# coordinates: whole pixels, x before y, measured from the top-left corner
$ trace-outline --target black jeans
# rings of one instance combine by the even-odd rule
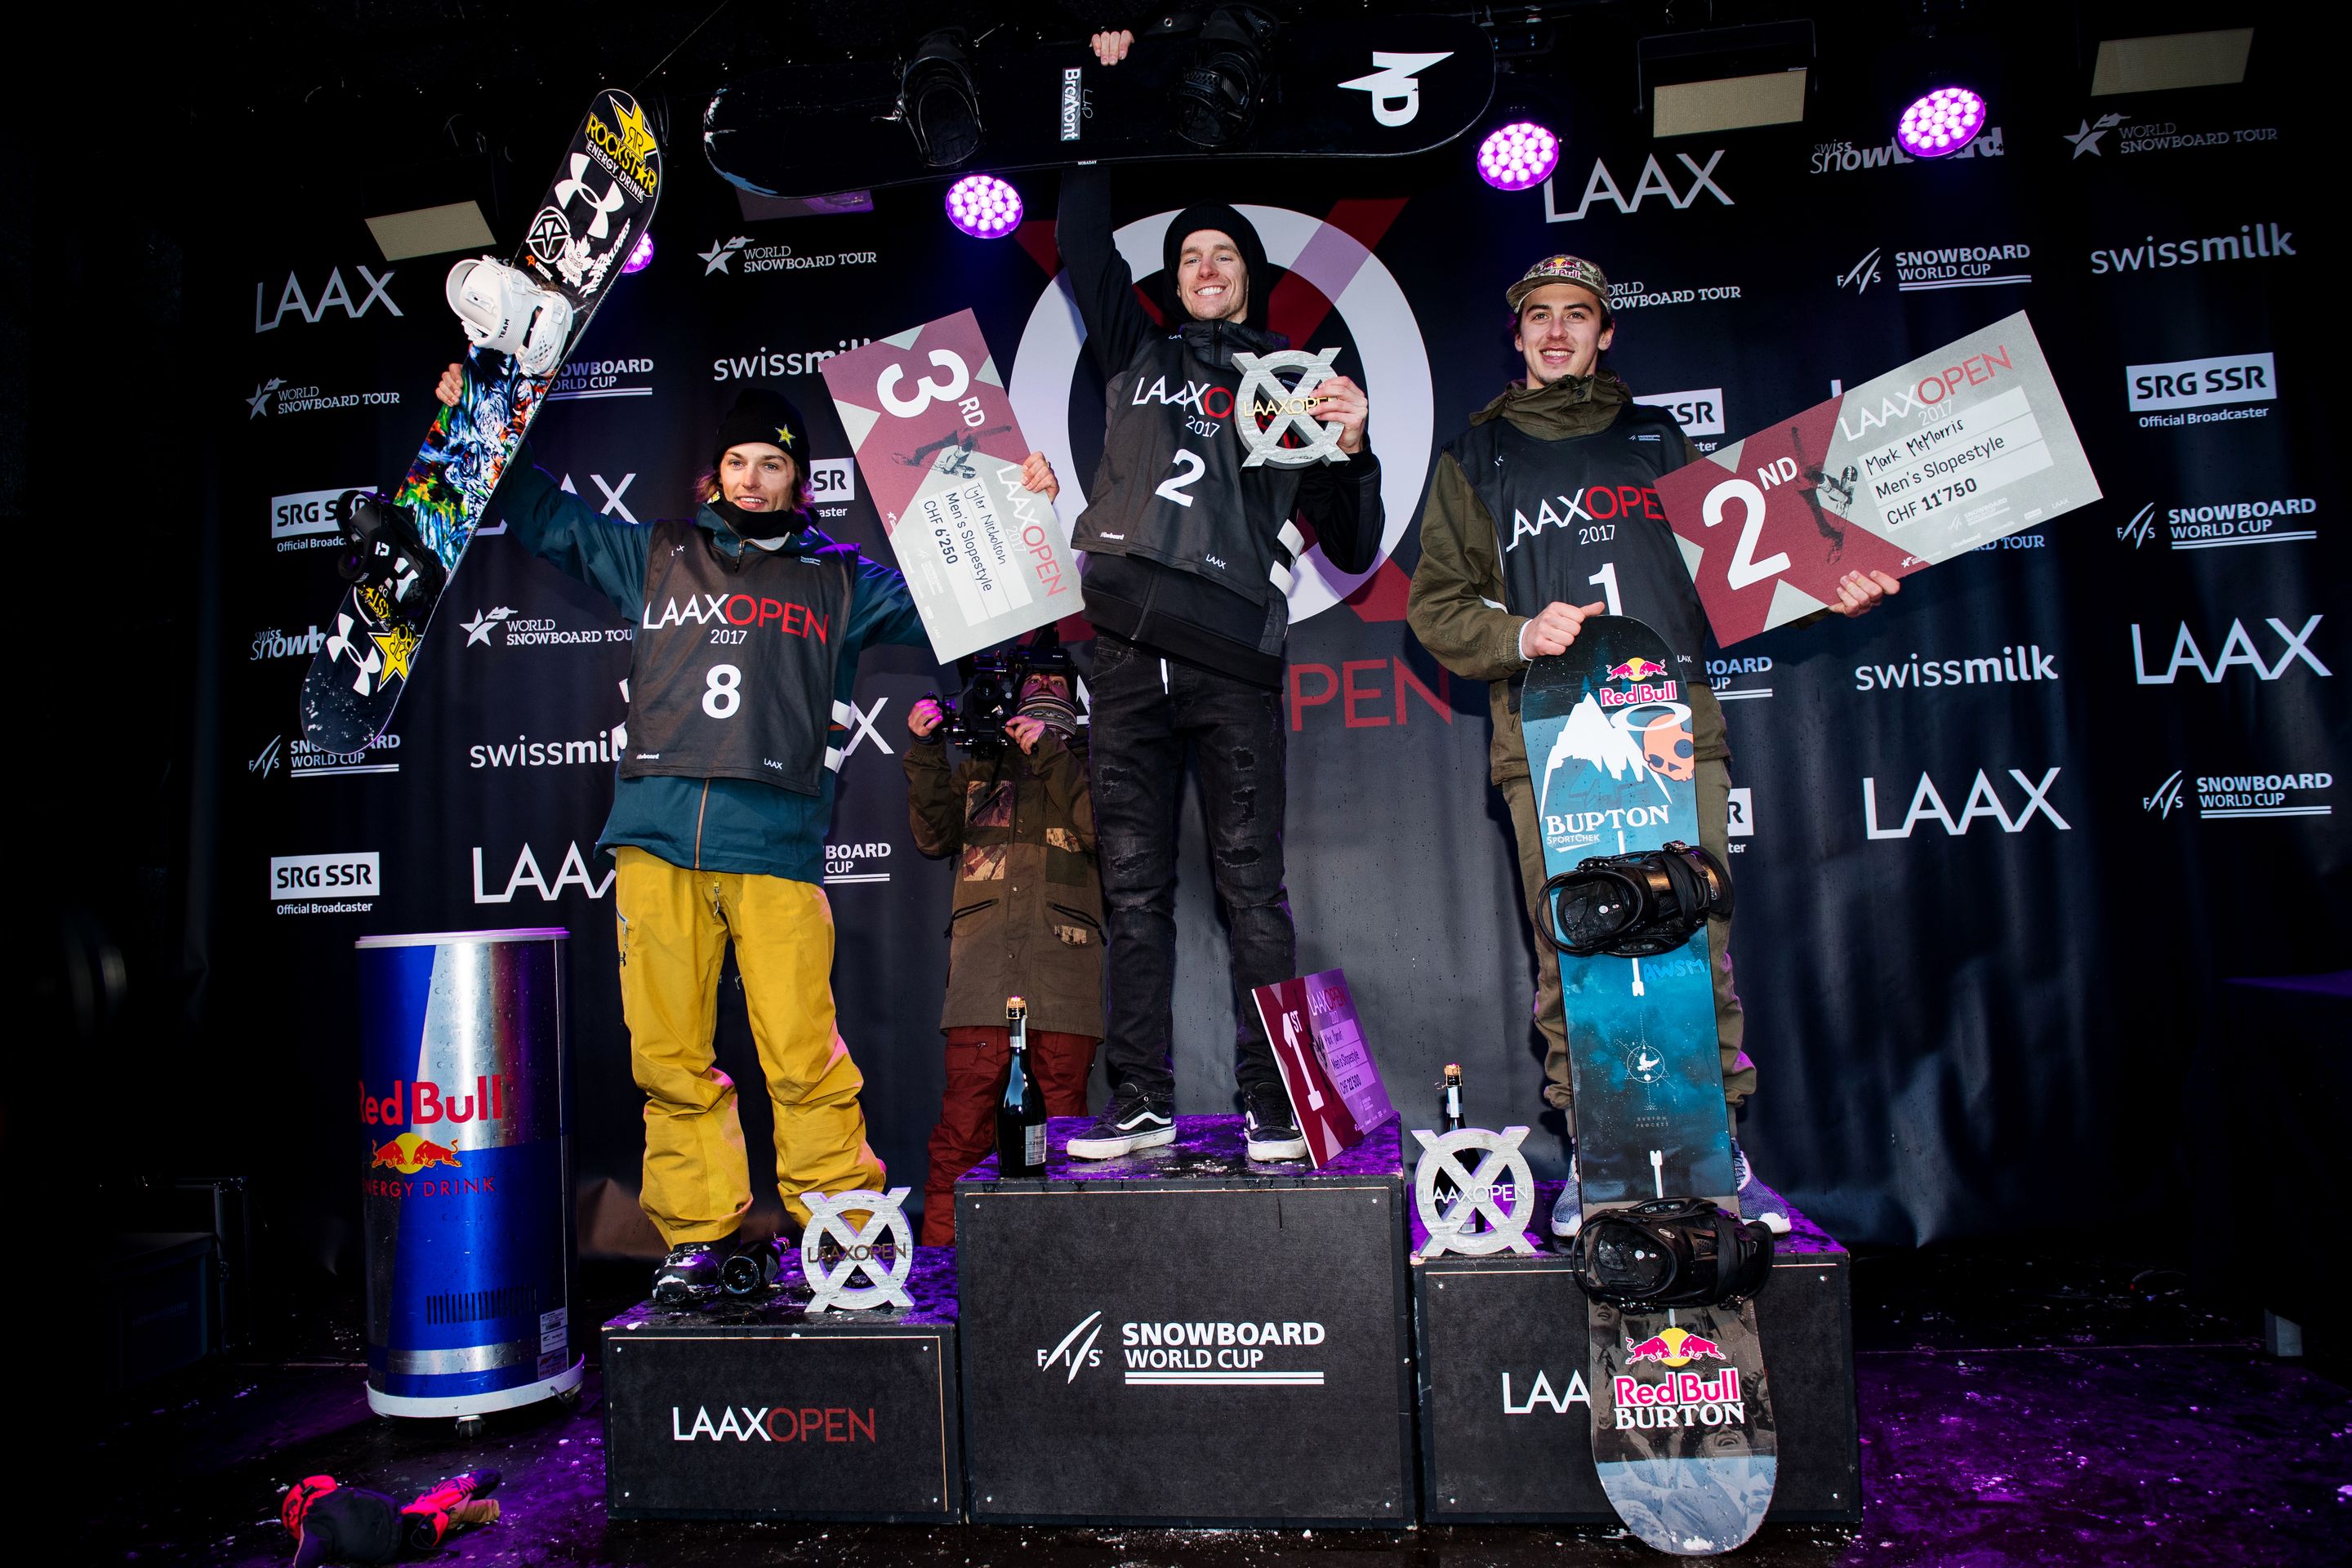
[[[1280,693],[1170,659],[1107,632],[1097,637],[1091,695],[1090,780],[1106,910],[1106,1069],[1114,1088],[1135,1084],[1160,1097],[1171,1094],[1172,987],[1176,949],[1174,898],[1180,808],[1188,753],[1200,776],[1214,886],[1228,921],[1230,973],[1236,1011],[1235,1077],[1244,1090],[1281,1081],[1250,992],[1296,974],[1296,936],[1284,883],[1286,720]]]

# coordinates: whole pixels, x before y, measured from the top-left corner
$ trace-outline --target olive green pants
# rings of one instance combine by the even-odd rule
[[[1755,1089],[1756,1070],[1743,1050],[1744,1014],[1734,986],[1728,947],[1730,921],[1709,921],[1706,927],[1720,1056],[1727,1102],[1735,1110]],[[1559,957],[1547,942],[1536,942],[1538,970],[1535,1018],[1547,1042],[1545,1100],[1570,1112],[1570,1131],[1573,1131],[1572,1095]],[[1540,921],[1536,903],[1547,878],[1531,780],[1524,772],[1501,780],[1515,831],[1522,880],[1531,921]],[[1723,760],[1702,760],[1696,763],[1695,778],[1701,844],[1727,867],[1728,767]]]

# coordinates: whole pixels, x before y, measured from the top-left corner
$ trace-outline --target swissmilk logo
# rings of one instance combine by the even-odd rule
[[[2241,224],[2236,233],[2161,239],[2151,234],[2137,245],[2095,249],[2090,253],[2090,268],[2094,276],[2172,268],[2230,261],[2266,260],[2296,256],[2294,233],[2273,221]]]

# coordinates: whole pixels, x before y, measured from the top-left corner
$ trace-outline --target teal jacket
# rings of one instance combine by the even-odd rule
[[[651,776],[616,779],[613,809],[598,843],[601,849],[635,845],[678,867],[723,872],[772,875],[821,885],[824,842],[834,804],[835,774],[827,770],[814,796],[750,780]],[[510,465],[497,499],[511,536],[530,551],[604,594],[633,626],[642,620],[651,530],[603,515],[530,463],[526,449]],[[875,645],[929,646],[904,578],[892,569],[861,558],[834,696],[837,702],[851,701],[861,649]],[[730,558],[750,546],[716,510],[705,505],[694,519]],[[799,517],[782,548],[794,552],[830,542]]]

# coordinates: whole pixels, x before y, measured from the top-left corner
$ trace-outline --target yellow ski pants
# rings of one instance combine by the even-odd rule
[[[732,940],[757,1051],[773,1109],[777,1181],[784,1205],[799,1225],[809,1218],[802,1193],[884,1188],[885,1167],[868,1145],[859,1099],[864,1079],[837,1032],[830,979],[835,933],[827,899],[818,886],[776,876],[686,870],[635,846],[615,849],[621,992],[635,1081],[647,1097],[641,1205],[669,1246],[724,1237],[735,1230],[751,1204],[750,1178],[733,1080],[716,1067],[713,1045],[722,956]]]

